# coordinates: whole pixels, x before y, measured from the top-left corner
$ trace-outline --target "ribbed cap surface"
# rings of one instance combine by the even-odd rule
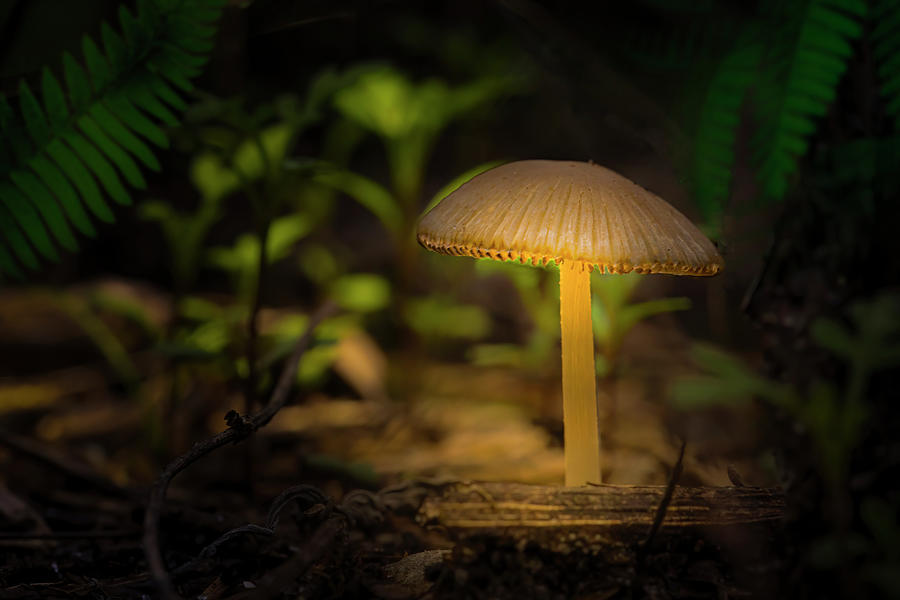
[[[714,275],[723,268],[723,262],[712,243],[683,215],[665,201],[609,169],[590,163],[562,161],[526,160],[507,164],[478,175],[445,198],[421,219],[417,233],[418,242],[430,250],[447,254],[541,263],[576,260],[615,273],[639,272],[696,275]]]

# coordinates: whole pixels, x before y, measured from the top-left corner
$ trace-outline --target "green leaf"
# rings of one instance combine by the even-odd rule
[[[0,199],[12,216],[18,223],[39,252],[47,258],[54,261],[59,261],[59,256],[46,230],[42,221],[33,204],[12,187],[4,183],[0,183]],[[14,232],[5,232],[14,237]],[[17,252],[24,263],[24,258]]]
[[[82,39],[82,46],[87,68],[95,93],[100,94],[112,82],[112,74],[108,63],[99,50],[94,42],[89,36],[85,35]]]
[[[174,126],[178,124],[178,120],[165,105],[161,103],[153,93],[149,86],[142,81],[136,81],[134,85],[130,86],[127,91],[129,95],[139,107],[143,109],[153,116],[162,121],[169,126]]]
[[[42,74],[42,87],[44,103],[50,126],[54,130],[60,129],[67,125],[69,113],[64,93],[57,79],[54,77],[49,69],[45,67]]]
[[[149,84],[154,94],[172,107],[177,110],[184,110],[188,107],[184,101],[172,88],[168,86],[164,80],[155,76],[149,78]]]
[[[111,138],[134,155],[146,166],[152,170],[159,171],[161,166],[149,148],[118,121],[116,117],[100,104],[96,104],[91,108],[90,115]]]
[[[78,229],[87,235],[93,237],[96,232],[81,204],[80,200],[64,175],[56,166],[43,156],[37,156],[31,161],[30,166],[40,177],[42,182],[48,186],[58,199],[60,203],[69,215],[69,219],[75,224]]]
[[[19,90],[20,107],[27,130],[35,144],[40,145],[44,144],[51,136],[51,132],[41,107],[28,85],[24,81],[20,81]]]
[[[91,89],[85,71],[70,54],[67,52],[63,54],[63,62],[65,78],[73,111],[77,113],[85,109],[91,100]]]
[[[75,185],[90,208],[97,217],[106,222],[112,222],[114,218],[110,210],[104,201],[101,194],[88,170],[77,156],[58,140],[56,140],[47,147],[47,152]]]
[[[372,312],[380,310],[388,306],[391,300],[390,284],[384,277],[372,274],[350,274],[337,279],[332,286],[330,292],[330,297],[343,309],[356,312]]]
[[[423,214],[427,214],[432,209],[442,200],[463,185],[476,176],[482,173],[501,165],[505,161],[490,161],[476,166],[466,171],[459,175],[444,186],[433,196],[423,212]]]
[[[669,312],[688,310],[691,306],[690,299],[683,297],[675,297],[652,300],[628,305],[623,308],[619,317],[619,325],[620,331],[628,331],[639,322],[647,318],[652,316]]]
[[[113,72],[121,72],[126,71],[129,66],[129,53],[124,41],[105,21],[101,25],[101,35],[108,60],[112,68]]]
[[[63,136],[65,140],[87,166],[92,170],[108,193],[117,203],[125,205],[131,204],[131,199],[109,162],[103,157],[97,149],[77,133],[71,133]]]
[[[32,269],[37,269],[39,265],[38,261],[27,241],[17,226],[12,217],[5,197],[0,196],[1,201],[0,204],[0,236],[12,249],[15,254],[24,265]],[[53,260],[58,260],[58,256],[54,252]]]
[[[818,318],[811,326],[810,333],[814,340],[821,346],[845,358],[852,359],[853,355],[858,351],[856,341],[845,327],[839,323],[833,320],[824,318]]]
[[[164,133],[159,127],[140,112],[134,107],[124,94],[120,93],[108,97],[105,103],[112,113],[118,117],[125,124],[130,128],[151,142],[163,148],[167,148],[169,144],[168,140]]]
[[[71,250],[77,249],[78,245],[59,206],[47,188],[31,173],[24,171],[11,171],[10,178],[13,182],[35,206],[55,237],[65,247]],[[76,226],[80,225],[92,229],[89,220],[85,217],[81,224],[76,223]]]
[[[139,189],[146,189],[146,182],[140,170],[129,154],[125,152],[109,138],[89,116],[83,116],[78,122],[81,129],[88,137],[107,157],[113,161],[129,184]]]
[[[175,63],[163,56],[156,55],[149,63],[156,71],[166,78],[177,87],[184,91],[190,91],[194,88],[185,72],[184,67]]]
[[[368,178],[346,170],[333,169],[320,172],[313,177],[314,181],[328,186],[345,193],[375,215],[392,234],[398,235],[402,232],[404,220],[403,214],[396,200],[383,186]]]
[[[150,32],[148,25],[144,20],[136,19],[124,4],[120,4],[118,11],[120,26],[128,45],[132,48],[143,48],[149,45],[151,38]]]
[[[838,83],[845,70],[852,49],[850,45],[861,33],[859,2],[850,0],[812,0],[791,6],[784,24],[769,30],[776,37],[768,45],[766,58],[770,63],[785,64],[784,68],[763,70],[764,78],[754,91],[759,122],[768,125],[757,129],[753,139],[753,146],[760,165],[757,178],[761,184],[764,197],[779,201],[787,192],[790,178],[796,170],[799,158],[805,154],[809,137],[816,128],[816,120],[823,115],[835,97]]]
[[[268,262],[273,263],[285,257],[293,245],[308,234],[312,228],[312,223],[306,215],[298,213],[276,219],[271,223],[267,237],[266,254]]]
[[[11,254],[7,250],[4,244],[0,243],[0,280],[2,280],[2,275],[12,275],[16,280],[21,280],[25,277],[19,268]],[[2,233],[2,226],[0,226],[0,233]]]

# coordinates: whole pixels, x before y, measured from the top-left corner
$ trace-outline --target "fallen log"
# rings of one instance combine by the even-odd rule
[[[602,485],[579,487],[540,486],[511,483],[461,483],[445,486],[439,493],[426,496],[417,513],[417,521],[426,527],[446,530],[450,537],[457,540],[495,538],[515,542],[520,546],[535,542],[548,551],[566,554],[573,551],[610,556],[645,541],[651,529],[667,486],[638,486]],[[658,538],[695,531],[739,532],[746,529],[776,530],[784,512],[783,494],[779,489],[746,487],[676,487],[664,515]]]

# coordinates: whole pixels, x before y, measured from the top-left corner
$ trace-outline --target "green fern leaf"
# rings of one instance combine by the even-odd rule
[[[93,179],[80,159],[67,147],[57,139],[46,148],[48,154],[62,169],[78,189],[87,205],[97,217],[106,222],[112,222],[114,218],[111,211],[104,201],[101,193]]]
[[[62,172],[50,161],[41,155],[31,161],[31,167],[59,200],[63,207],[67,209],[73,222],[80,230],[93,237],[95,232],[89,218],[83,209],[77,195]]]
[[[40,145],[47,142],[51,136],[51,132],[45,116],[37,100],[26,83],[22,81],[19,87],[20,108],[25,122],[27,131],[35,144]]]
[[[4,206],[0,204],[0,234],[2,234],[2,239],[9,245],[16,257],[27,267],[34,270],[38,268],[39,262],[24,236],[13,220],[9,210]]]
[[[69,94],[69,99],[72,106],[72,110],[77,112],[83,109],[89,104],[91,95],[91,87],[84,70],[69,53],[64,53],[63,58],[63,64],[66,84]]]
[[[112,82],[112,73],[109,65],[94,42],[90,37],[85,36],[82,41],[82,48],[89,75],[95,92],[100,93]]]
[[[874,26],[872,32],[873,54],[877,63],[877,73],[882,83],[881,92],[885,102],[885,112],[894,119],[895,129],[900,130],[900,5],[894,0],[875,0],[873,11],[873,18]]]
[[[836,94],[836,88],[852,52],[850,42],[862,33],[860,19],[866,14],[866,4],[861,0],[810,0],[790,2],[781,6],[787,13],[787,24],[775,29],[778,35],[769,46],[769,68],[764,72],[776,74],[763,81],[756,91],[757,115],[760,125],[753,141],[759,167],[757,175],[765,198],[775,200],[782,198],[787,191],[790,178],[807,148],[807,139],[817,126],[816,120],[825,114]]]
[[[160,78],[150,77],[149,84],[155,95],[175,109],[181,111],[186,109],[187,105],[179,95]]]
[[[59,206],[45,186],[33,175],[29,172],[16,170],[9,174],[11,180],[29,199],[33,203],[53,234],[65,248],[72,250],[78,249],[78,245],[65,217]],[[80,211],[76,209],[69,214],[76,226],[85,233],[89,235],[93,233],[93,229],[83,210]]]
[[[65,126],[69,117],[69,113],[63,90],[58,81],[52,74],[49,69],[45,67],[42,76],[42,88],[44,103],[50,126],[54,130],[59,129]]]
[[[106,23],[99,25],[103,51],[89,36],[82,37],[83,64],[66,52],[61,58],[66,90],[48,67],[43,69],[41,80],[42,104],[24,81],[19,86],[19,115],[15,114],[6,99],[0,96],[0,207],[8,218],[0,226],[0,273],[20,274],[16,261],[29,267],[38,264],[31,246],[48,259],[59,259],[52,238],[71,251],[78,246],[69,223],[86,235],[95,235],[92,217],[110,223],[114,217],[104,197],[126,205],[132,201],[123,180],[130,186],[145,188],[147,184],[136,161],[155,171],[161,167],[147,143],[166,148],[169,142],[163,127],[178,124],[174,111],[186,108],[185,101],[169,84],[187,91],[193,89],[190,79],[198,75],[207,58],[199,55],[211,50],[216,21],[227,0],[137,0],[135,13],[121,5],[118,10],[119,32]]]
[[[755,80],[762,49],[759,44],[753,41],[749,33],[737,42],[735,46],[716,67],[701,105],[693,152],[692,167],[695,200],[708,227],[714,231],[718,230],[722,212],[731,192],[732,173],[735,159],[735,146],[741,110],[749,89]]]
[[[64,138],[68,144],[97,177],[103,187],[117,203],[125,205],[131,204],[131,199],[118,177],[115,170],[95,148],[81,136],[70,132]]]
[[[4,244],[0,244],[0,274],[10,274],[16,279],[21,280],[25,278],[15,261],[3,245]],[[2,276],[0,276],[0,281],[2,281]]]
[[[7,184],[0,184],[0,206],[9,211],[22,230],[28,232],[30,240],[41,254],[52,261],[59,261],[59,256],[39,215],[32,204],[27,200],[11,186]],[[17,235],[23,235],[13,224],[12,229],[4,230],[4,237],[11,243],[16,245]],[[16,254],[25,261],[17,249]],[[27,241],[24,246],[28,247]]]
[[[158,171],[160,167],[159,162],[148,146],[128,130],[107,108],[100,104],[95,104],[90,111],[90,115],[111,138],[139,159],[145,166],[154,171]]]
[[[111,27],[108,23],[104,22],[101,26],[101,37],[104,47],[106,56],[114,72],[127,70],[130,61],[129,50],[124,41]]]
[[[135,108],[124,93],[118,93],[109,97],[106,104],[112,113],[124,124],[128,124],[132,130],[154,144],[163,148],[167,148],[169,143],[165,133],[154,123],[142,113]]]
[[[114,162],[126,180],[128,184],[139,189],[146,189],[147,184],[139,168],[128,153],[122,151],[100,128],[90,117],[84,115],[78,122],[80,129],[108,158]]]

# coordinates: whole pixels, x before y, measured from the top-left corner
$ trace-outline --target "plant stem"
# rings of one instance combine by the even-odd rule
[[[564,430],[566,486],[576,486],[601,482],[600,432],[594,368],[593,333],[591,325],[590,272],[586,265],[576,262],[565,262],[560,265],[560,299]]]
[[[271,221],[265,218],[258,231],[259,251],[259,258],[257,266],[257,275],[248,317],[247,330],[246,355],[248,369],[245,394],[245,411],[248,412],[254,409],[256,405],[258,380],[256,364],[257,360],[258,328],[258,315],[261,309],[263,288],[267,272],[268,258],[266,250],[268,242]]]

